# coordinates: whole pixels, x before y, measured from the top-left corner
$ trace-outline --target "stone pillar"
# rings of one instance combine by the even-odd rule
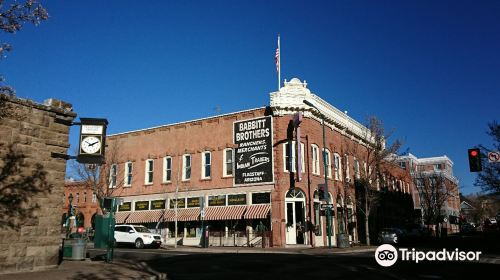
[[[70,104],[50,98],[42,105],[29,100],[21,99],[0,94],[0,109],[2,113],[0,117],[0,173],[4,179],[0,179],[1,190],[0,197],[11,196],[9,200],[0,201],[0,210],[7,215],[0,216],[0,273],[45,269],[57,266],[59,258],[59,248],[62,243],[60,232],[61,224],[61,210],[63,206],[64,183],[66,168],[66,159],[52,157],[52,153],[67,154],[69,146],[69,127],[76,116]]]

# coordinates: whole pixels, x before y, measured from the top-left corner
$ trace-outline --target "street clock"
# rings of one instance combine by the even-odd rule
[[[101,164],[104,162],[106,129],[108,123],[106,119],[88,118],[80,118],[81,123],[80,136],[79,149],[77,159],[78,162],[88,164]]]

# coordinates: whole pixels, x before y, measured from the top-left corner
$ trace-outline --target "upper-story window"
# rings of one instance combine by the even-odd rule
[[[164,158],[163,163],[163,182],[171,182],[172,178],[172,157],[168,156]]]
[[[125,173],[124,171],[125,176],[124,181],[125,179],[124,186],[131,186],[132,182],[133,162],[126,162],[125,165]]]
[[[354,174],[356,179],[359,179],[360,177],[360,166],[359,162],[355,157],[354,159],[354,163],[353,161],[354,167]]]
[[[399,161],[399,165],[402,169],[406,169],[406,162],[402,161],[400,163]]]
[[[145,177],[145,184],[151,184],[153,183],[154,167],[154,160],[152,159],[148,159],[147,161],[146,159]]]
[[[319,148],[317,145],[313,144],[311,145],[312,163],[312,173],[318,175],[320,175],[320,167],[319,152]]]
[[[233,149],[229,148],[223,150],[223,160],[224,164],[223,169],[223,176],[233,176],[233,171],[234,167],[233,162],[234,164],[234,153]]]
[[[85,191],[83,194],[83,202],[86,203],[87,201],[87,194]]]
[[[324,161],[326,158],[326,169],[325,171],[328,178],[330,178],[332,177],[331,168],[331,154],[329,150],[328,149],[324,149]]]
[[[202,179],[206,179],[211,177],[211,152],[207,151],[202,153]]]
[[[109,188],[115,188],[117,184],[117,164],[112,164],[110,168],[109,183]]]
[[[284,171],[289,172],[296,172],[297,167],[296,150],[296,143],[295,141],[291,141],[291,146],[289,141],[283,145],[284,152],[283,150],[284,157],[283,159],[284,161]],[[304,173],[305,166],[304,163],[305,162],[304,157],[304,144],[300,142],[301,152],[301,164],[302,168],[301,172]]]
[[[341,180],[341,176],[340,172],[342,167],[341,166],[341,159],[339,155],[335,153],[334,156],[334,164],[335,176],[335,180]]]
[[[348,182],[350,178],[350,171],[349,162],[349,158],[347,154],[344,155],[345,165],[345,171],[346,169],[345,175]]]
[[[442,168],[441,164],[434,164],[434,170],[441,170]]]
[[[184,154],[183,157],[183,165],[182,176],[182,180],[190,180],[191,178],[191,155],[189,154]]]
[[[93,192],[92,195],[92,201],[93,203],[97,202],[97,196],[95,192]]]
[[[79,193],[76,193],[76,203],[79,203]]]

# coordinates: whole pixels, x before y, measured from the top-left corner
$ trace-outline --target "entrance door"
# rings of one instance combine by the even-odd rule
[[[305,196],[303,192],[297,189],[294,189],[289,191],[286,195],[285,202],[286,206],[285,210],[286,212],[286,244],[305,244],[306,239],[305,224]]]
[[[317,202],[315,199],[314,206],[314,214],[315,236],[315,246],[324,246],[323,233],[324,233],[323,226],[323,218],[320,213],[320,203],[318,198]]]
[[[286,213],[287,217],[286,222],[286,244],[297,244],[296,237],[297,234],[296,230],[295,215],[295,203],[293,202],[286,202]]]

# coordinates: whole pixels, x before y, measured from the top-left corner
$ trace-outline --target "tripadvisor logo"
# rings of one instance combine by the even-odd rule
[[[378,264],[382,266],[387,267],[391,266],[397,261],[398,257],[398,253],[395,247],[391,245],[387,244],[385,244],[378,247],[375,252],[375,258]]]
[[[443,249],[439,251],[418,251],[414,249],[400,248],[398,253],[398,251],[393,245],[385,244],[378,247],[375,252],[375,258],[378,264],[382,266],[387,267],[394,265],[398,259],[398,255],[399,255],[401,261],[411,261],[418,263],[425,260],[428,261],[479,261],[479,257],[482,252],[478,251],[468,251],[470,252],[460,251],[457,249],[450,251]]]

